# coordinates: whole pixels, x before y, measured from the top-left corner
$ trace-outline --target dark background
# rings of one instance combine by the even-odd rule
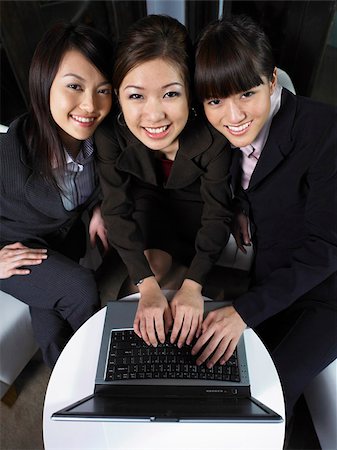
[[[116,40],[130,24],[139,18],[152,12],[162,13],[173,10],[180,10],[182,17],[176,17],[185,23],[193,41],[207,23],[216,18],[221,14],[226,15],[241,13],[249,14],[260,23],[271,40],[276,58],[277,65],[289,74],[294,84],[297,94],[309,96],[328,103],[337,104],[336,95],[336,81],[337,47],[334,20],[336,9],[336,1],[325,0],[321,1],[304,0],[300,1],[223,1],[211,0],[207,1],[175,0],[170,2],[162,0],[142,1],[54,1],[0,1],[1,30],[0,35],[1,67],[1,123],[7,125],[20,114],[26,111],[28,103],[28,73],[30,61],[36,44],[49,26],[60,18],[88,24],[102,31],[112,40]]]

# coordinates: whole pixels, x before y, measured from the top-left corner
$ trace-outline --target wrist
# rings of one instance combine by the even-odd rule
[[[184,280],[181,287],[184,288],[191,290],[200,294],[201,294],[202,289],[202,285],[195,281],[187,278],[187,279]]]
[[[143,279],[139,280],[136,284],[140,293],[143,294],[150,290],[159,289],[160,291],[160,288],[154,276],[150,276]]]

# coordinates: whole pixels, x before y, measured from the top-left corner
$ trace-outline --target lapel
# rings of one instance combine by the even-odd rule
[[[275,116],[271,125],[269,135],[259,160],[252,175],[247,191],[248,192],[255,189],[257,185],[261,183],[264,179],[280,165],[292,150],[294,145],[294,142],[291,135],[292,126],[294,122],[294,118],[296,113],[296,96],[283,89],[280,111]]]
[[[201,125],[197,120],[188,123],[180,136],[179,148],[168,180],[165,186],[167,188],[178,189],[189,185],[205,172],[197,166],[193,160],[196,156],[203,152],[212,144],[213,140],[211,133],[205,125]],[[116,163],[117,169],[130,174],[149,184],[157,186],[159,182],[156,171],[156,160],[154,154],[128,131],[124,130],[123,136],[125,144],[123,150],[118,157]]]
[[[210,131],[207,127],[204,121],[200,118],[196,118],[188,122],[180,137],[180,142],[178,151],[168,180],[166,186],[168,188],[180,189],[189,185],[199,178],[204,174],[204,170],[195,163],[194,159],[199,155],[205,152],[213,143],[213,138]]]
[[[59,218],[68,214],[64,207],[59,193],[56,188],[51,185],[44,180],[43,177],[33,174],[28,178],[25,187],[25,196],[27,200],[35,209],[44,214],[52,218]]]
[[[30,172],[30,174],[24,186],[24,194],[27,201],[31,204],[34,209],[51,218],[58,218],[68,214],[63,205],[61,197],[57,189],[49,183],[47,183],[41,175],[33,172],[30,164],[27,160],[27,151],[24,146],[20,146],[20,158],[23,165],[27,167]]]
[[[116,163],[117,170],[128,173],[152,185],[158,185],[158,182],[155,169],[155,158],[151,151],[145,146],[140,141],[129,143],[123,150],[118,157]]]
[[[232,158],[231,159],[230,173],[231,177],[231,182],[232,188],[234,192],[238,192],[241,188],[241,182],[242,172],[241,165],[242,157],[242,153],[239,148],[233,148],[231,151]]]

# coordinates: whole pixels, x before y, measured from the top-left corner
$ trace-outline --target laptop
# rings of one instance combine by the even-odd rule
[[[95,382],[94,393],[52,414],[53,420],[126,421],[179,422],[283,422],[282,417],[251,395],[244,339],[242,335],[232,358],[223,366],[216,364],[211,371],[204,365],[197,367],[190,353],[191,347],[185,346],[181,349],[167,340],[156,347],[148,346],[133,332],[132,327],[138,301],[108,301]],[[205,312],[224,306],[223,302],[205,302]]]

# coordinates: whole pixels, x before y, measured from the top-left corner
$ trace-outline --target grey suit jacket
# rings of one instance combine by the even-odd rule
[[[28,150],[23,135],[23,125],[25,118],[21,117],[13,122],[6,133],[0,135],[0,166],[1,182],[0,211],[1,216],[0,233],[0,246],[18,241],[26,243],[34,242],[43,245],[60,242],[65,238],[72,226],[77,220],[85,209],[93,207],[100,200],[100,189],[98,185],[96,189],[83,205],[71,211],[65,210],[58,190],[53,186],[45,181],[41,175],[33,171],[28,159]]]

